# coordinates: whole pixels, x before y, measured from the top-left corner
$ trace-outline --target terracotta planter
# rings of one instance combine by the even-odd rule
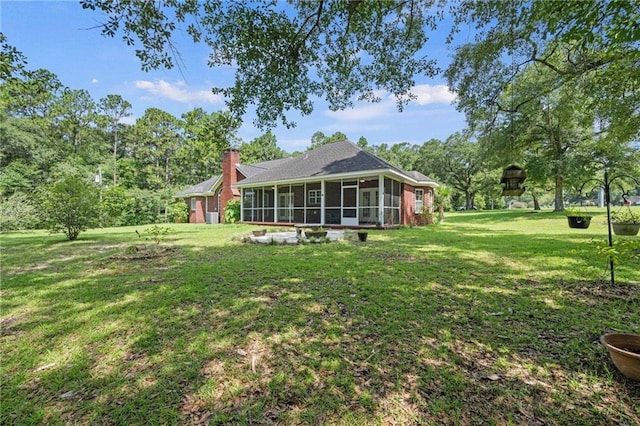
[[[622,374],[631,379],[640,381],[640,335],[628,334],[613,333],[603,335],[600,340],[603,345],[607,348],[614,364]]]
[[[588,228],[590,224],[591,216],[567,216],[568,222],[570,228],[577,228],[584,229]]]
[[[639,234],[640,228],[640,224],[632,223],[612,222],[611,224],[614,232],[616,235],[627,236],[634,236]]]

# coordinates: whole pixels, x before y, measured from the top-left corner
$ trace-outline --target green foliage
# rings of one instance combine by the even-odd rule
[[[63,232],[69,240],[76,240],[80,232],[97,225],[99,217],[99,195],[96,187],[78,174],[65,174],[57,181],[45,187],[41,194],[45,221],[51,233]]]
[[[171,114],[156,108],[148,108],[142,117],[137,120],[131,135],[135,140],[133,156],[137,163],[139,176],[138,183],[139,188],[155,190],[171,186],[175,171],[172,166],[175,159],[175,154],[182,142],[182,137],[180,129],[181,125],[180,121]]]
[[[249,164],[283,158],[287,156],[286,152],[278,147],[277,144],[276,137],[269,131],[264,134],[254,139],[250,142],[241,144],[239,149],[242,157],[241,157],[243,164]]]
[[[617,211],[611,212],[611,221],[614,222],[634,224],[640,224],[640,214],[633,212],[630,207],[628,207]]]
[[[563,214],[568,217],[578,217],[591,218],[594,216],[593,215],[589,213],[586,209],[577,207],[568,207],[563,210]]]
[[[415,77],[419,75],[433,76],[436,71],[435,64],[424,56],[423,48],[427,38],[427,29],[433,29],[438,18],[432,7],[434,0],[423,0],[409,3],[387,2],[291,2],[284,10],[280,3],[267,0],[255,2],[222,2],[203,7],[199,2],[183,2],[159,5],[150,3],[114,2],[103,0],[82,0],[83,8],[103,11],[107,18],[102,32],[110,37],[122,32],[129,45],[137,45],[136,51],[144,69],[173,66],[175,57],[171,36],[178,23],[189,22],[187,30],[195,42],[206,42],[213,53],[209,59],[212,67],[227,67],[234,64],[235,82],[231,87],[216,87],[213,92],[223,94],[231,111],[237,116],[244,114],[249,107],[255,106],[258,126],[271,127],[279,122],[289,126],[294,124],[284,115],[293,108],[306,116],[313,111],[314,97],[324,97],[332,111],[351,106],[354,99],[380,100],[376,89],[383,89],[394,95],[399,107],[407,103],[411,97],[409,91],[415,84]]]
[[[239,221],[241,216],[240,206],[241,208],[240,200],[233,199],[229,201],[225,207],[224,214],[224,223],[235,223]]]
[[[189,213],[189,206],[182,200],[178,200],[168,205],[168,211],[169,215],[174,221],[179,223],[183,223],[188,221]]]
[[[640,239],[636,238],[618,238],[613,241],[611,248],[607,241],[597,240],[599,241],[592,241],[596,249],[597,253],[605,258],[612,260],[614,264],[618,265],[627,262],[636,263],[640,261]]]
[[[27,194],[17,192],[6,198],[0,198],[0,232],[28,229],[36,229],[39,227],[41,220],[38,209],[33,201]]]
[[[155,245],[157,246],[165,239],[167,234],[172,230],[170,228],[157,225],[152,226],[144,230],[144,234],[153,240]]]
[[[158,222],[160,218],[159,213],[162,207],[162,203],[157,192],[135,188],[128,190],[128,195],[133,198],[133,203],[127,205],[127,209],[124,214],[123,221],[123,225],[133,225],[150,224]]]
[[[19,159],[12,162],[0,170],[0,194],[6,195],[10,195],[16,192],[29,192],[35,189],[38,183],[41,183],[41,173],[35,165],[28,164],[21,159]]]
[[[118,186],[112,186],[102,191],[102,200],[100,204],[102,215],[101,217],[103,226],[117,226],[139,224],[133,219],[128,217],[130,212],[135,211],[136,199],[128,193],[125,188]]]
[[[184,142],[176,152],[176,164],[182,165],[174,171],[175,179],[173,183],[182,184],[191,184],[206,180],[221,172],[221,156],[224,149],[235,145],[240,141],[236,133],[242,122],[227,112],[223,111],[208,113],[201,108],[197,108],[182,115],[182,124],[184,128]],[[188,163],[188,167],[181,166]],[[244,155],[242,160],[246,162]]]

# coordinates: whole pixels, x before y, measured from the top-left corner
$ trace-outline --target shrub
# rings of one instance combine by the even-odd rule
[[[224,223],[237,223],[240,219],[240,200],[230,200],[225,207],[224,218]]]
[[[81,176],[73,174],[63,174],[59,180],[45,187],[42,193],[42,206],[45,213],[45,222],[51,233],[64,232],[69,240],[76,240],[80,232],[98,224],[99,214],[99,198],[97,188]]]
[[[179,223],[183,223],[188,221],[189,213],[189,208],[187,204],[182,200],[178,200],[168,205],[168,211],[169,215],[175,222]]]
[[[39,227],[41,223],[41,219],[39,213],[31,199],[24,193],[17,192],[5,199],[0,199],[0,232],[4,232],[16,230],[29,229],[35,229]]]
[[[136,200],[122,186],[113,186],[104,190],[102,194],[102,200],[100,205],[102,214],[101,217],[103,226],[121,226],[127,224],[127,213],[135,210]]]

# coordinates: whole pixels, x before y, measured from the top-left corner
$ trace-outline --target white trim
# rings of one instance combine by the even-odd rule
[[[417,214],[422,214],[424,211],[424,189],[422,188],[414,188],[414,213]],[[422,194],[420,198],[418,196],[418,192],[419,190]],[[420,210],[418,210],[418,205],[420,205]]]
[[[315,182],[323,180],[327,181],[356,179],[364,177],[375,177],[380,175],[390,177],[403,183],[411,183],[412,185],[427,186],[434,188],[440,186],[438,183],[430,181],[425,182],[416,180],[404,174],[392,169],[380,169],[378,170],[372,170],[316,176],[305,177],[301,178],[294,178],[274,181],[248,182],[247,184],[246,179],[236,183],[232,186],[237,188],[265,186],[280,184],[294,185],[295,184],[302,184],[310,182]]]

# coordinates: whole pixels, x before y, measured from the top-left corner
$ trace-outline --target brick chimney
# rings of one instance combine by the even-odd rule
[[[220,209],[221,215],[221,221],[224,217],[225,209],[227,202],[235,198],[239,198],[240,193],[237,189],[232,187],[238,180],[237,172],[235,167],[240,161],[240,154],[238,148],[226,148],[222,154],[222,180],[221,203]]]

